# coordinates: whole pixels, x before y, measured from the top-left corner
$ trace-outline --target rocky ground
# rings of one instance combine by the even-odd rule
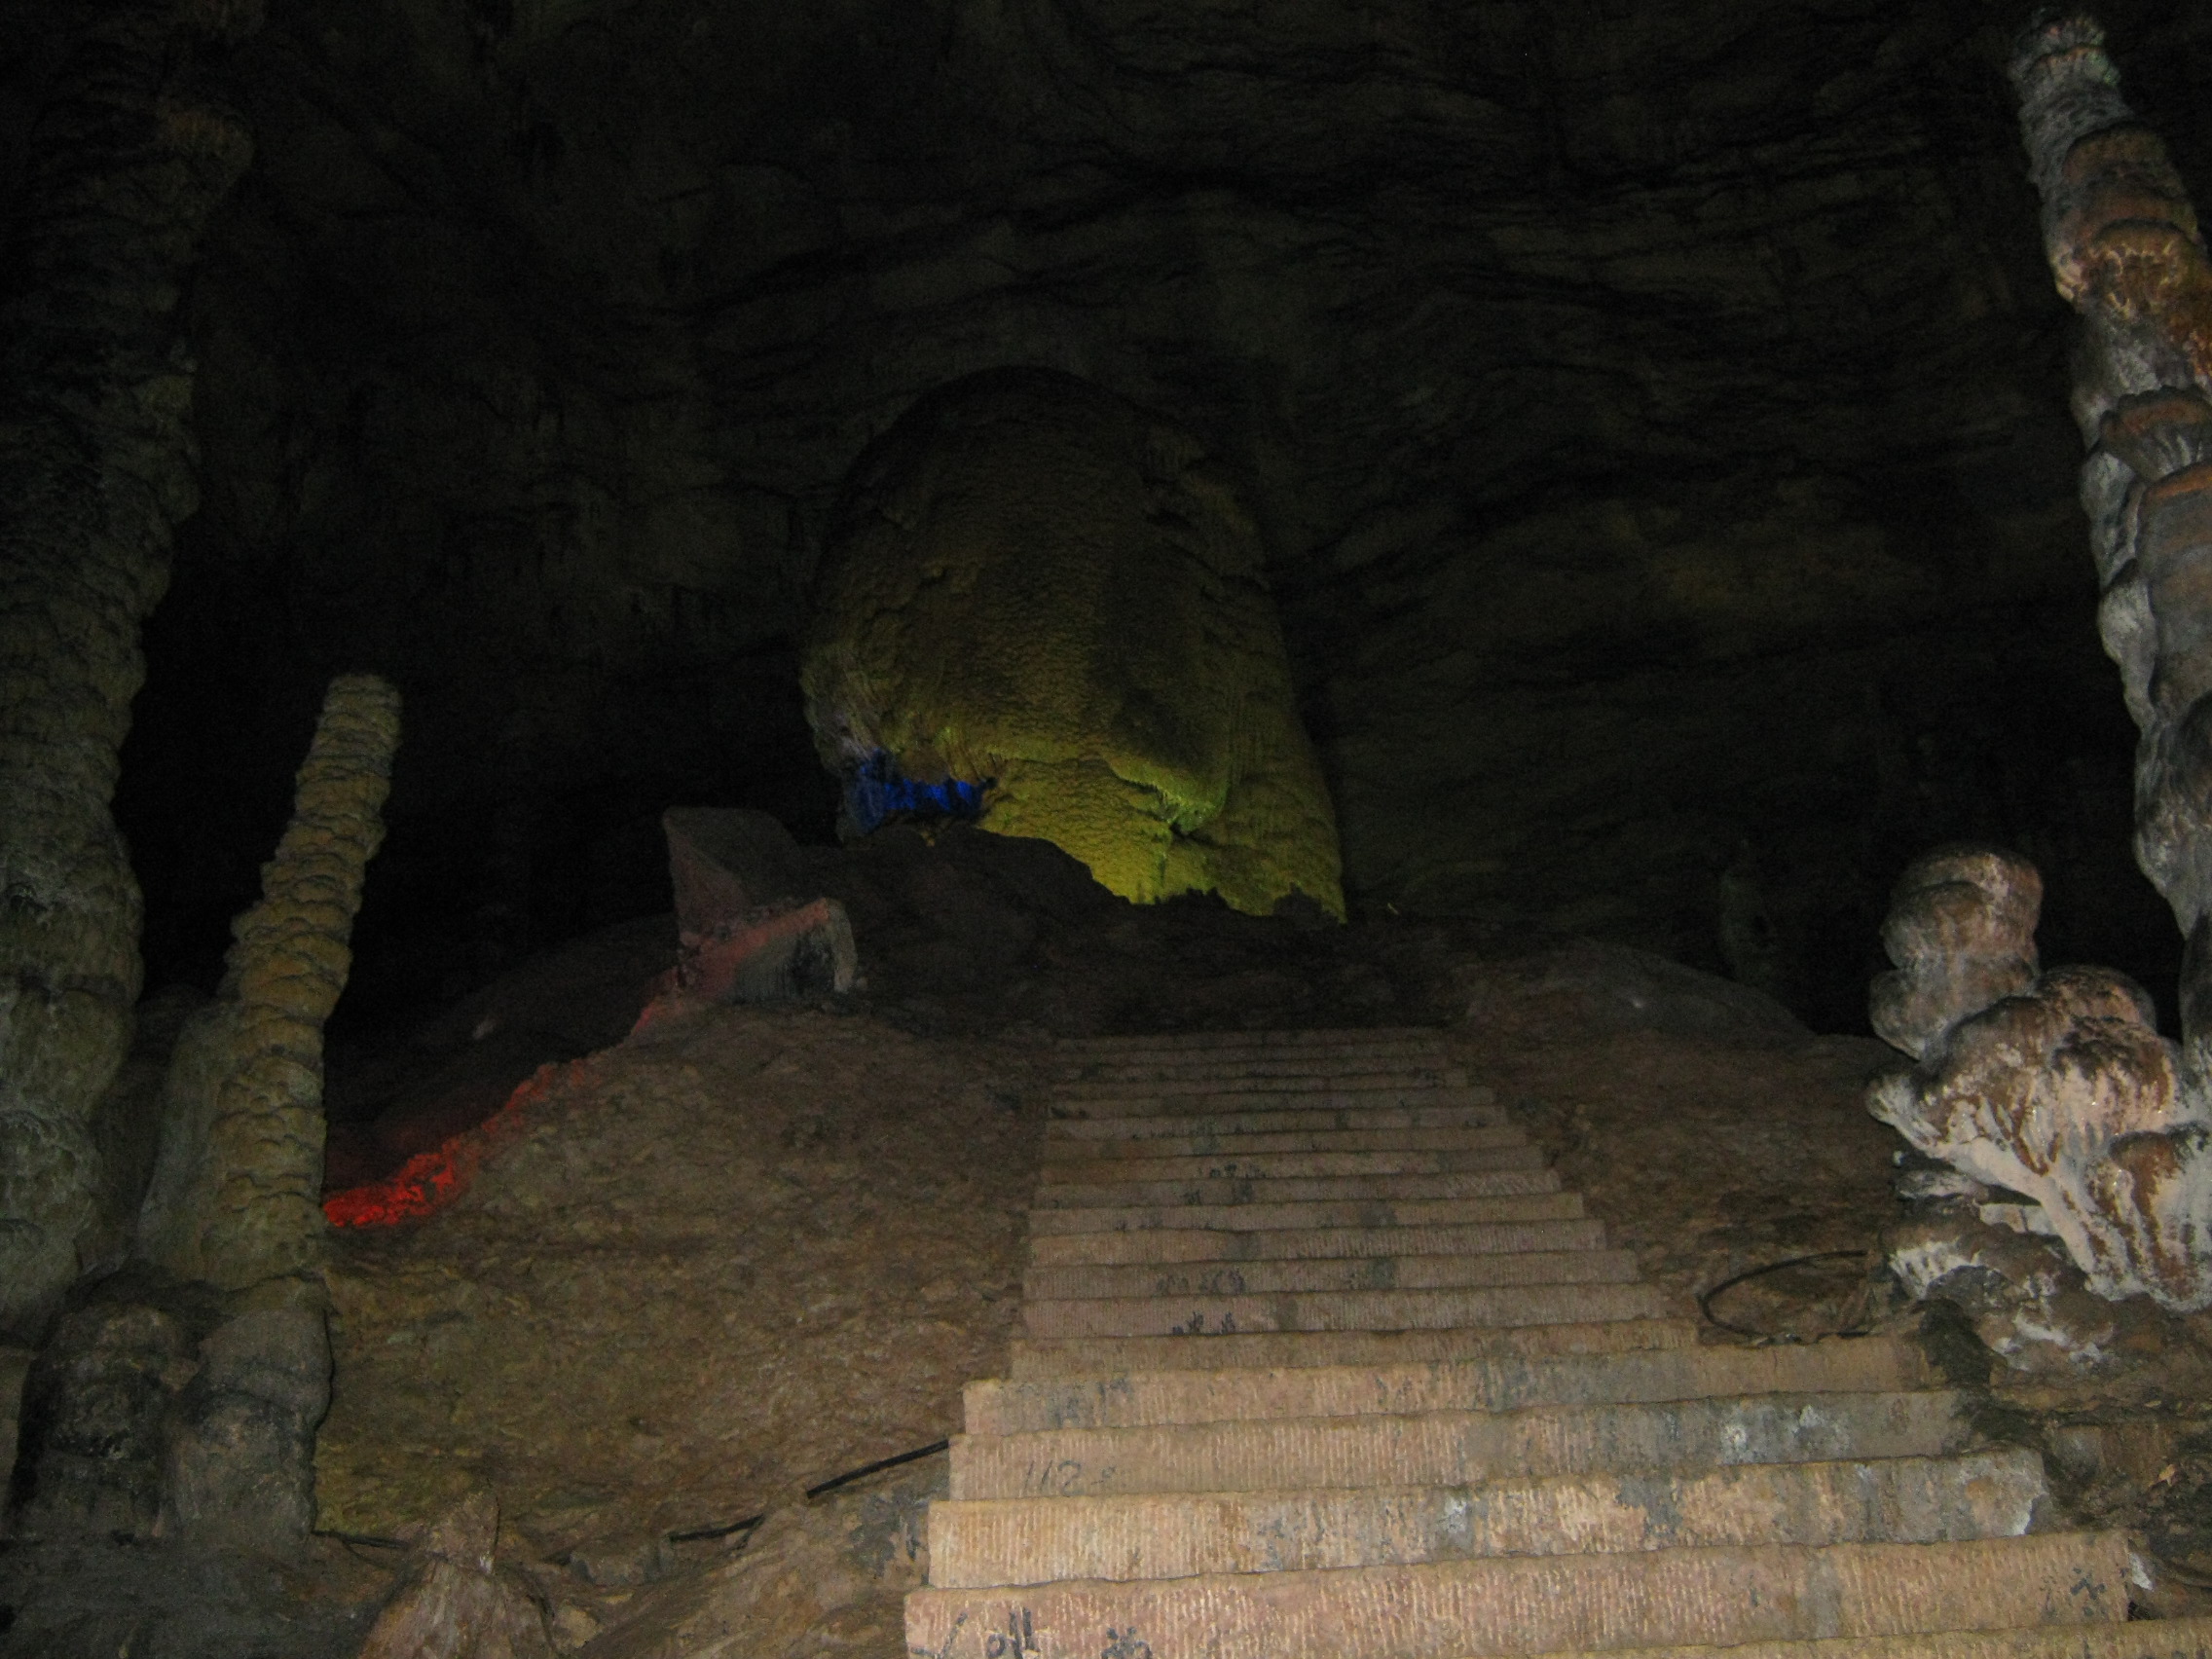
[[[1839,1330],[1924,1322],[1874,1271],[1882,1230],[1895,1221],[1893,1133],[1864,1115],[1858,1092],[1889,1052],[1870,1039],[1814,1035],[1759,993],[1621,947],[1557,940],[1530,946],[1427,923],[1329,930],[1235,916],[1212,905],[1032,907],[1030,936],[990,975],[942,971],[942,933],[883,902],[866,994],[839,1005],[691,1010],[539,1074],[467,1193],[427,1221],[339,1233],[332,1253],[338,1379],[316,1468],[323,1533],[306,1564],[177,1563],[155,1544],[10,1545],[0,1556],[5,1655],[350,1655],[377,1607],[417,1566],[402,1545],[470,1488],[498,1496],[500,1570],[546,1615],[556,1648],[605,1659],[903,1652],[899,1600],[925,1568],[921,1508],[943,1475],[929,1456],[808,1500],[805,1490],[870,1461],[930,1445],[956,1428],[960,1383],[997,1369],[1016,1311],[1024,1216],[1043,1124],[1042,1063],[1054,1033],[1105,1029],[1423,1022],[1441,1025],[1680,1308],[1746,1270],[1816,1255],[1714,1297],[1707,1341],[1809,1340]],[[2178,1322],[2091,1377],[2014,1376],[1949,1315],[1936,1336],[1958,1374],[1989,1379],[1988,1426],[2045,1449],[2063,1498],[2084,1517],[2137,1530],[2164,1566],[2146,1611],[2194,1607],[2212,1567],[2212,1435],[2196,1332]],[[626,983],[641,947],[618,931],[536,984]],[[530,1023],[522,988],[510,983],[446,1024]],[[424,1093],[403,1080],[386,1092],[394,1112]],[[969,866],[970,898],[989,888],[987,861]]]

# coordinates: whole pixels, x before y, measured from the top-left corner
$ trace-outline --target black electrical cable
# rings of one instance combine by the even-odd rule
[[[868,1463],[806,1490],[804,1496],[810,1500],[873,1474],[947,1451],[950,1440],[944,1439],[917,1449]]]
[[[1822,1261],[1848,1258],[1863,1259],[1873,1252],[1865,1249],[1846,1249],[1813,1253],[1755,1267],[1722,1281],[1697,1296],[1697,1302],[1702,1316],[1715,1327],[1734,1334],[1763,1341],[1778,1340],[1769,1333],[1754,1330],[1730,1323],[1713,1312],[1711,1303],[1722,1293],[1751,1279],[1789,1268]],[[1868,1335],[1866,1330],[1855,1329],[1828,1333],[1841,1338]]]
[[[724,1525],[671,1532],[666,1535],[671,1542],[686,1542],[725,1537],[757,1527],[765,1518],[765,1512]]]
[[[947,1451],[950,1443],[947,1439],[860,1466],[808,1489],[804,1493],[805,1499],[811,1500],[874,1474]],[[767,1516],[761,1513],[728,1524],[667,1533],[670,1542],[688,1542],[725,1537],[756,1528]]]

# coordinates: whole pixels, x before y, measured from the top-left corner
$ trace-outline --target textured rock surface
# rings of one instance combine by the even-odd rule
[[[196,506],[189,359],[181,354],[176,313],[208,215],[247,164],[251,140],[236,113],[209,99],[195,50],[251,30],[258,6],[144,1],[50,13],[43,52],[52,72],[21,133],[7,270],[0,272],[0,1326],[31,1334],[79,1272],[79,1236],[99,1228],[102,1174],[91,1120],[129,1050],[131,1007],[140,989],[139,890],[109,810],[131,701],[143,679],[139,626],[166,586],[171,530]]]
[[[148,1534],[154,1530],[161,1509],[163,1430],[171,1397],[193,1374],[190,1323],[171,1311],[125,1299],[96,1302],[65,1315],[31,1368],[23,1392],[21,1435],[10,1495],[13,1518],[28,1532]]]
[[[265,873],[262,902],[239,918],[228,977],[216,1003],[193,1017],[180,1037],[164,1091],[162,1143],[141,1218],[139,1245],[144,1257],[171,1275],[235,1291],[315,1266],[322,1233],[322,1028],[347,981],[348,941],[367,865],[383,838],[382,813],[399,735],[398,694],[373,676],[334,680],[312,747],[300,769],[294,814]]]
[[[938,1439],[956,1423],[959,1382],[1001,1352],[1018,1272],[1021,1198],[1033,1177],[1035,1123],[1024,1107],[1032,1045],[919,1040],[867,1019],[763,1007],[712,1010],[647,1027],[616,1049],[565,1069],[463,1199],[415,1228],[340,1232],[332,1245],[338,1392],[317,1450],[321,1525],[389,1536],[440,1513],[473,1484],[496,1489],[515,1546],[552,1556],[601,1540],[709,1527],[759,1513],[843,1469]]]
[[[1917,1058],[1954,1023],[2034,984],[2039,965],[2035,936],[2044,892],[2040,872],[2018,856],[1989,849],[1954,849],[1935,852],[1915,862],[1899,880],[1883,929],[1883,943],[1896,969],[1874,980],[1870,993],[1870,1020],[1878,1037]]]
[[[199,1345],[198,1369],[174,1401],[166,1422],[162,1489],[163,1531],[203,1547],[251,1548],[275,1554],[304,1546],[314,1523],[313,1440],[330,1403],[331,1356],[320,1288],[280,1281],[233,1309]]]
[[[2203,1160],[2209,1120],[2203,1104],[2181,1087],[2176,1047],[2158,1036],[2144,993],[2123,976],[2086,968],[2052,970],[2022,994],[2004,999],[1953,1026],[1915,1068],[1894,1072],[1869,1089],[1867,1108],[1919,1150],[1991,1185],[2022,1194],[2039,1203],[2096,1292],[2113,1297],[2148,1293],[2169,1308],[2197,1309],[2212,1303],[2212,1188]]]
[[[852,795],[868,769],[885,761],[919,785],[955,781],[979,791],[983,829],[1052,841],[1083,862],[1105,888],[1142,903],[1189,891],[1218,891],[1234,908],[1264,915],[1295,894],[1343,914],[1334,810],[1299,716],[1266,576],[1261,532],[1230,477],[1186,431],[1071,376],[1026,369],[970,377],[926,396],[859,460],[836,509],[816,584],[801,679],[819,750]]]
[[[1177,421],[1235,471],[1258,510],[1299,695],[1337,801],[1354,904],[1533,919],[1731,969],[1821,1026],[1856,1024],[1887,887],[1921,848],[1969,835],[2017,842],[2050,872],[2046,946],[2166,982],[2157,902],[2126,861],[2128,728],[2094,643],[2064,411],[2062,335],[2001,76],[2006,18],[1949,0],[1849,6],[1707,0],[1630,18],[1589,4],[1180,10],[1119,0],[694,13],[669,1],[548,8],[316,0],[281,12],[236,66],[263,157],[224,219],[194,295],[208,500],[150,644],[156,672],[120,806],[157,904],[148,947],[166,970],[212,977],[225,923],[245,902],[323,678],[367,663],[406,685],[416,717],[355,990],[397,997],[500,968],[548,940],[661,906],[657,813],[676,799],[764,806],[823,841],[834,808],[794,691],[799,602],[838,482],[865,447],[932,387],[1008,363],[1059,367]],[[2128,0],[2112,17],[2129,72],[2191,173],[2212,159],[2200,84],[2212,22],[2178,0]],[[213,744],[261,776],[215,799],[191,786]]]
[[[382,1611],[361,1647],[359,1659],[552,1659],[543,1615],[525,1588],[503,1578],[494,1567],[498,1517],[497,1499],[481,1490],[464,1497],[428,1529],[411,1565],[411,1575]]]
[[[785,826],[768,814],[741,809],[671,808],[663,817],[679,936],[705,936],[750,910],[793,896],[800,877],[798,849]]]
[[[901,1600],[928,1571],[926,1502],[946,1493],[945,1464],[941,1457],[919,1473],[903,1472],[815,1503],[785,1505],[769,1515],[734,1561],[716,1565],[641,1598],[591,1650],[592,1659],[653,1659],[679,1652],[688,1659],[806,1659],[843,1655],[870,1659],[906,1653]]]

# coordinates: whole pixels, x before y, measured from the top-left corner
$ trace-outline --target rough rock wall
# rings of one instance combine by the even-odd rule
[[[334,680],[310,753],[300,769],[294,815],[265,871],[263,900],[238,919],[229,977],[214,1005],[192,1016],[179,1038],[162,1096],[162,1139],[140,1224],[139,1252],[174,1277],[237,1291],[315,1267],[322,1238],[322,1028],[347,982],[349,934],[360,901],[364,870],[383,837],[382,813],[399,735],[399,698],[391,686],[371,675]]]
[[[1218,891],[1233,907],[1263,915],[1296,892],[1342,916],[1338,842],[1326,787],[1299,719],[1256,526],[1232,482],[1186,432],[1073,377],[1049,371],[1008,370],[964,379],[926,397],[859,461],[826,547],[801,672],[810,719],[827,765],[854,780],[886,757],[909,780],[980,786],[983,828],[1051,840],[1085,863],[1104,887],[1146,903],[1183,891]]]
[[[643,907],[621,873],[658,866],[657,811],[677,799],[762,806],[827,839],[835,796],[814,756],[795,687],[798,601],[839,481],[862,450],[931,387],[1006,363],[1052,364],[1177,420],[1239,475],[1264,521],[1298,694],[1337,803],[1354,904],[1594,930],[1738,972],[1824,1024],[1855,1019],[1889,880],[1921,848],[1970,836],[2019,841],[2051,875],[2046,943],[2167,982],[2158,901],[2127,860],[2126,722],[2090,632],[2063,390],[2064,306],[2048,290],[2001,68],[2009,18],[1968,0],[1700,0],[1640,11],[1589,1],[1165,8],[1141,0],[722,8],[299,0],[240,59],[262,158],[225,214],[195,301],[208,500],[152,639],[158,673],[192,694],[147,701],[127,820],[158,904],[148,947],[211,978],[329,672],[369,661],[410,688],[411,754],[378,884],[410,908],[363,918],[355,994],[408,978],[407,950],[508,951]],[[2189,166],[2212,159],[2212,15],[2185,0],[2120,0],[2128,69]],[[259,784],[219,802],[192,795],[207,707]]]
[[[143,676],[139,626],[167,584],[171,529],[196,506],[190,368],[174,319],[209,214],[247,165],[251,143],[241,123],[195,83],[195,49],[246,33],[260,20],[257,0],[125,0],[65,9],[47,25],[69,40],[28,132],[0,314],[0,1328],[33,1326],[77,1273],[79,1235],[94,1223],[100,1173],[89,1121],[127,1053],[139,983],[139,890],[109,811],[131,703]]]

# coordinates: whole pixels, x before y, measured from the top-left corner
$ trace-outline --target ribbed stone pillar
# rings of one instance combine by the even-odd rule
[[[242,123],[192,86],[194,43],[246,33],[259,19],[259,0],[103,0],[58,13],[51,24],[72,40],[25,147],[29,159],[0,281],[0,1331],[34,1331],[78,1272],[77,1242],[95,1211],[99,1167],[89,1120],[126,1054],[139,983],[139,894],[109,809],[131,700],[143,678],[139,626],[166,588],[172,528],[197,505],[190,416],[193,378],[174,318],[208,216],[245,166],[251,149]]]

